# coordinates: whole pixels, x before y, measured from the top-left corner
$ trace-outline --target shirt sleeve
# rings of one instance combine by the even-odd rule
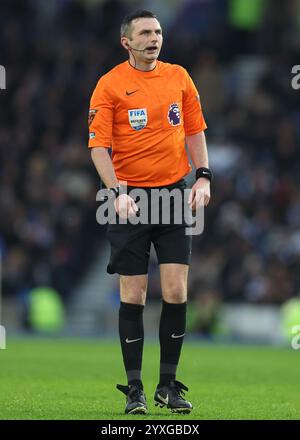
[[[185,70],[186,76],[186,84],[183,97],[183,107],[184,123],[185,133],[187,136],[199,133],[207,128],[203,115],[200,100],[199,94],[189,74]]]
[[[89,141],[88,146],[89,148],[98,147],[103,147],[110,148],[112,144],[112,130],[114,107],[114,103],[107,87],[106,82],[103,77],[99,81],[91,97],[88,122],[89,124]]]

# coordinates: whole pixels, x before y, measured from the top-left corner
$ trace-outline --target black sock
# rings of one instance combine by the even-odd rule
[[[125,303],[121,302],[119,312],[119,333],[124,365],[126,371],[128,383],[130,385],[138,385],[142,386],[141,375],[142,358],[144,338],[143,315],[144,305]]]
[[[186,325],[186,302],[179,304],[168,303],[163,300],[159,331],[160,347],[160,377],[159,386],[169,383],[170,380],[174,380],[176,377],[176,371],[179,360],[184,337]]]

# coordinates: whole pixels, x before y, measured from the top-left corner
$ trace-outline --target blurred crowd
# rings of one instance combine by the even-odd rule
[[[184,65],[191,74],[199,90],[204,113],[208,125],[207,136],[211,167],[215,173],[211,203],[205,213],[205,234],[193,238],[193,257],[190,275],[190,295],[210,304],[220,301],[244,301],[279,304],[300,293],[300,187],[299,183],[300,95],[291,85],[291,70],[300,52],[300,5],[298,0],[250,0],[246,12],[238,0],[211,0],[154,2],[153,7],[147,2],[112,0],[102,1],[72,0],[41,2],[37,0],[2,0],[0,20],[0,64],[6,67],[7,89],[0,92],[0,245],[3,262],[3,292],[7,295],[18,295],[38,285],[51,285],[67,300],[76,284],[89,267],[104,240],[104,229],[96,223],[96,193],[100,183],[87,149],[87,116],[90,96],[99,77],[116,64],[126,59],[126,54],[119,45],[119,27],[122,17],[136,7],[147,7],[163,17],[169,17],[164,33],[165,40],[161,60]],[[150,269],[149,295],[154,299],[160,297],[158,271],[152,259]]]

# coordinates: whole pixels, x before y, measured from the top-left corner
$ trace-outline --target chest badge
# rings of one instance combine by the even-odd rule
[[[177,103],[174,103],[169,106],[168,115],[168,120],[171,125],[174,126],[180,125],[181,121],[180,113],[180,109]]]
[[[128,114],[129,122],[131,126],[133,129],[138,131],[142,129],[146,126],[148,121],[147,116],[147,111],[146,107],[141,109],[134,109],[128,110]]]

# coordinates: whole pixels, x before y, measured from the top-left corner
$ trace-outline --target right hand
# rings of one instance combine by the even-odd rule
[[[120,194],[114,202],[114,206],[116,211],[120,218],[128,218],[134,216],[137,212],[139,208],[138,207],[135,202],[129,195],[125,194]]]

